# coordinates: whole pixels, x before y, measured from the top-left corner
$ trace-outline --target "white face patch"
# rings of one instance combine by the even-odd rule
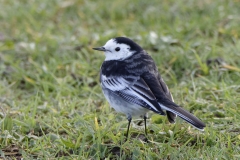
[[[105,51],[105,57],[106,55],[105,61],[114,60],[123,60],[129,57],[135,53],[134,51],[130,51],[130,46],[126,44],[119,44],[113,39],[109,40],[103,47],[108,51]]]

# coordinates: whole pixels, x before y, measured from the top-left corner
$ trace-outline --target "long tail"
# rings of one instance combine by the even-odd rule
[[[192,125],[198,129],[202,131],[204,131],[204,127],[206,127],[206,126],[203,122],[193,115],[181,107],[177,105],[174,103],[166,105],[164,105],[160,103],[158,104],[162,107],[161,108],[167,111],[169,111],[177,115],[184,120]]]

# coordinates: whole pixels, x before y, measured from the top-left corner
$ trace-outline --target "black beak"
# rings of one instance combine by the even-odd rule
[[[105,51],[107,50],[103,47],[95,47],[97,48],[92,48],[92,49],[100,51]]]

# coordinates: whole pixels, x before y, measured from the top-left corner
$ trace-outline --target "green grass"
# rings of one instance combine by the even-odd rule
[[[114,158],[129,159],[240,159],[240,38],[240,0],[234,0],[208,0],[198,1],[184,0],[180,1],[168,0],[157,0],[147,1],[143,0],[127,2],[128,1],[58,0],[53,1],[45,0],[23,0],[19,1],[9,0],[1,0],[0,13],[0,158],[23,159],[110,159]],[[134,119],[134,123],[131,128],[131,138],[124,144],[124,136],[126,132],[127,122],[125,115],[118,114],[111,109],[104,98],[99,83],[99,69],[105,56],[91,49],[105,44],[107,40],[117,36],[126,36],[133,39],[152,55],[156,62],[162,76],[169,87],[176,102],[203,120],[207,126],[204,132],[198,131],[179,119],[175,125],[169,124],[165,117],[151,113],[148,121],[149,143],[142,142],[144,132],[142,123],[139,124],[140,119]],[[220,57],[225,63],[218,63]]]

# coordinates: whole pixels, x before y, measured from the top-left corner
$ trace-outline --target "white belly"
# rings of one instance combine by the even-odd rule
[[[149,110],[136,104],[130,103],[126,101],[122,98],[117,95],[110,92],[106,90],[103,90],[103,92],[105,96],[111,107],[115,109],[118,112],[125,113],[123,114],[134,116],[144,116]]]

